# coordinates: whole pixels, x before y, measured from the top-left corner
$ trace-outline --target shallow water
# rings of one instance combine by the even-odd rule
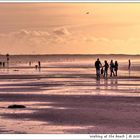
[[[104,60],[108,60],[108,64],[112,58],[115,62],[117,60],[119,64],[119,75],[138,76],[140,76],[140,72],[139,74],[140,68],[140,56],[136,55],[135,56],[127,55],[34,55],[36,56],[30,55],[24,55],[26,56],[18,55],[12,55],[11,57],[10,55],[9,68],[7,68],[6,56],[0,56],[0,60],[1,62],[5,62],[5,67],[4,69],[1,65],[0,68],[0,74],[49,74],[53,73],[58,74],[76,74],[77,72],[83,74],[87,73],[88,74],[95,74],[95,71],[94,64],[97,58],[98,57],[99,57],[102,63],[103,64],[104,64]],[[39,62],[40,60],[42,69],[38,70],[39,69],[35,69],[35,65],[38,65],[38,60]],[[128,60],[131,59],[131,71],[128,71]],[[31,62],[31,65],[29,65],[29,62]]]

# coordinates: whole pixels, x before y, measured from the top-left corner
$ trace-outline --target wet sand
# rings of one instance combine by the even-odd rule
[[[78,133],[139,133],[140,131],[140,77],[136,76],[120,76],[117,78],[110,78],[106,80],[102,78],[101,80],[97,81],[94,74],[91,74],[89,71],[84,73],[71,72],[62,74],[63,73],[49,73],[49,70],[47,74],[6,74],[0,75],[0,133],[23,133],[38,134],[43,133],[47,134],[64,133],[71,133],[69,134]],[[12,104],[19,104],[26,105],[26,109],[8,109],[7,106]]]

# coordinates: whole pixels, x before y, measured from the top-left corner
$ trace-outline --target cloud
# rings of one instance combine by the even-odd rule
[[[34,44],[36,42],[40,42],[39,48],[40,46],[41,48],[42,43],[58,43],[62,42],[61,43],[65,41],[65,38],[68,38],[65,36],[60,36],[63,35],[68,35],[69,33],[67,29],[66,28],[62,28],[58,30],[55,30],[55,34],[54,35],[54,31],[50,32],[50,33],[46,31],[41,31],[31,30],[27,30],[23,29],[15,32],[11,32],[7,34],[0,34],[0,42],[1,40],[5,40],[9,41],[12,40],[13,42],[13,43],[17,41],[21,42],[20,41],[27,43],[26,44],[29,42],[32,42]]]
[[[122,39],[112,38],[112,39],[104,37],[99,37],[89,36],[85,36],[87,37],[83,37],[83,43],[87,48],[87,45],[89,50],[95,49],[93,50],[97,53],[127,53],[132,54],[130,53],[137,54],[139,51],[140,38],[132,38]]]
[[[89,42],[89,43],[92,42],[109,42],[111,41],[107,38],[103,37],[100,37],[96,38],[98,37],[94,37],[90,36],[92,37],[84,37],[84,41]]]
[[[28,50],[29,51],[28,53],[34,52],[32,51],[34,50],[38,50],[38,51],[42,50],[42,51],[47,49],[49,47],[53,47],[57,45],[58,46],[64,46],[64,45],[67,41],[69,37],[69,31],[65,28],[58,28],[60,29],[55,30],[57,29],[48,32],[48,31],[31,30],[23,29],[16,31],[3,34],[0,34],[0,48],[1,52],[12,52],[12,53],[16,52],[23,53],[25,50],[25,54]]]
[[[112,53],[117,53],[121,52],[123,53],[127,52],[132,48],[134,48],[132,52],[137,53],[139,50],[140,38],[129,38],[124,40],[122,39],[110,39],[106,37],[97,37],[88,35],[80,34],[76,33],[78,32],[70,32],[67,28],[63,27],[64,28],[58,28],[47,31],[34,30],[30,30],[24,29],[13,32],[6,33],[0,34],[0,53],[11,53],[15,54],[16,53],[25,54],[29,54],[33,52],[38,53],[47,53],[49,50],[51,53],[55,53],[59,52],[60,53],[64,51],[68,53],[70,52],[79,53],[81,52],[86,53],[105,53],[103,52]]]
[[[54,31],[54,34],[59,35],[70,35],[70,33],[67,28],[61,27],[63,28],[58,28],[54,29],[53,33]]]
[[[40,31],[34,31],[22,29],[23,30],[16,31],[18,32],[13,32],[8,35],[13,36],[14,36],[18,38],[22,38],[27,37],[31,38],[34,37],[48,37],[49,35],[49,33],[48,32]]]

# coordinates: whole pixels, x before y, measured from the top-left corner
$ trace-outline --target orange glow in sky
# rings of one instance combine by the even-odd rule
[[[0,6],[0,53],[3,54],[7,53],[16,54],[99,54],[97,53],[104,54],[139,54],[140,52],[140,3],[75,3],[5,3],[7,4],[1,3]]]

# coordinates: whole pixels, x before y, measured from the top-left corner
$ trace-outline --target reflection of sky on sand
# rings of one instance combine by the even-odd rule
[[[37,94],[61,94],[63,95],[68,94],[72,95],[83,94],[87,95],[88,94],[97,95],[95,94],[106,95],[111,95],[134,96],[139,96],[140,88],[140,79],[126,79],[128,78],[122,79],[116,79],[118,78],[96,80],[95,78],[41,78],[43,79],[36,80],[32,79],[28,80],[27,79],[23,79],[19,81],[14,80],[10,81],[6,79],[1,81],[0,86],[0,93],[4,93],[9,94],[13,93],[32,94],[32,93]]]
[[[24,117],[21,119],[17,117],[17,119],[16,116],[18,114],[25,114],[34,115],[34,112],[36,112],[36,110],[43,109],[55,109],[60,110],[67,109],[64,107],[54,106],[50,104],[54,104],[51,102],[41,102],[43,103],[37,102],[33,102],[33,101],[31,102],[20,102],[20,104],[24,104],[27,108],[23,109],[8,109],[7,106],[11,104],[18,104],[18,102],[4,102],[0,103],[0,114],[4,114],[8,112],[8,115],[14,115],[16,119],[7,119],[9,118],[7,117],[0,117],[1,120],[0,125],[0,133],[6,134],[7,133],[11,134],[14,133],[18,133],[16,134],[22,133],[22,134],[26,133],[30,134],[29,133],[33,134],[34,133],[38,134],[39,133],[43,133],[52,134],[50,133],[60,134],[68,131],[75,132],[75,130],[79,130],[79,131],[83,129],[83,127],[81,126],[74,126],[69,125],[65,126],[59,125],[54,125],[48,122],[36,121],[34,120],[33,122],[31,119],[25,118]],[[22,118],[22,115],[21,116]]]
[[[2,133],[4,134],[8,133],[10,134],[14,133],[21,134],[19,133],[24,134],[26,134],[28,131],[28,134],[38,134],[42,133],[51,134],[63,134],[65,132],[71,131],[75,132],[75,130],[79,130],[79,131],[83,129],[83,127],[81,126],[69,126],[53,125],[51,124],[38,121],[34,121],[28,120],[27,119],[23,121],[21,120],[11,120],[13,121],[9,120],[11,119],[1,120],[1,125],[0,129],[2,129]],[[15,128],[15,124],[17,124],[16,126]]]
[[[61,134],[59,133],[64,133],[64,131],[68,131],[71,130],[71,131],[75,129],[82,129],[82,127],[78,126],[62,126],[49,124],[49,122],[44,122],[46,123],[39,121],[33,121],[27,118],[19,119],[20,118],[14,119],[8,119],[8,117],[2,117],[0,116],[1,121],[0,124],[0,133],[6,134],[7,133],[11,134],[14,133],[18,133],[16,134],[23,133],[21,134],[28,133],[37,133],[56,133]],[[9,116],[10,114],[13,115],[14,113],[16,117],[16,114],[23,114],[25,113],[30,115],[30,114],[34,115],[34,113],[36,110],[37,109],[54,109],[52,108],[63,110],[61,109],[66,109],[63,107],[56,107],[49,105],[53,103],[49,102],[41,102],[43,103],[37,102],[20,102],[20,104],[24,104],[27,108],[23,109],[7,109],[8,105],[14,104],[18,104],[18,102],[1,102],[0,105],[0,114],[4,114],[8,112]],[[44,104],[46,105],[43,105]]]
[[[17,71],[13,71],[15,70],[11,69],[8,71],[6,71],[0,70],[0,75],[19,75],[23,74],[24,76],[24,74],[33,75],[31,74],[38,75],[47,75],[45,74],[53,75],[60,77],[66,75],[68,76],[66,77],[72,77],[72,75],[77,75],[77,77],[81,77],[81,75],[85,75],[85,77],[89,75],[95,75],[95,69],[93,68],[43,68],[39,71],[40,70],[30,69],[20,69]],[[136,76],[140,76],[140,71],[139,73],[140,68],[137,70],[130,70],[132,71],[124,70],[119,70],[118,72],[118,76],[132,76],[130,77]],[[109,71],[108,72],[109,74]]]
[[[111,125],[113,118],[109,116],[107,111],[113,106],[112,110],[110,112],[110,116],[113,111],[117,114],[118,110],[128,111],[128,117],[129,115],[129,109],[130,109],[132,114],[134,108],[138,113],[139,109],[139,101],[134,105],[131,100],[129,105],[127,100],[123,99],[123,101],[119,102],[122,99],[118,97],[140,97],[140,80],[138,71],[132,71],[129,78],[128,70],[119,70],[119,78],[111,78],[107,79],[96,80],[95,75],[95,68],[43,68],[40,72],[33,69],[19,69],[19,71],[13,71],[13,69],[8,71],[0,69],[2,75],[9,75],[9,78],[12,74],[12,79],[6,78],[0,79],[0,116],[1,122],[0,133],[73,133],[78,133],[83,132],[87,133],[93,132],[92,129],[96,132],[104,132],[108,130],[113,130],[115,133],[116,131],[115,127],[111,126],[105,126],[107,120]],[[12,104],[24,104],[28,108],[22,109],[11,110],[6,108],[7,106]],[[128,128],[124,126],[118,126],[117,132],[124,132]],[[95,125],[99,120],[93,117],[97,115],[104,123],[101,125]],[[113,96],[119,100],[117,104],[111,103]],[[99,96],[95,101],[93,98],[97,96]],[[139,118],[139,114],[137,114],[135,118]],[[104,103],[106,99],[107,101],[109,96],[109,101]],[[94,122],[92,126],[89,121]],[[125,125],[129,124],[128,120]],[[104,113],[100,115],[100,111]],[[73,122],[71,122],[71,118],[73,118]],[[82,113],[82,118],[79,117]],[[136,75],[136,78],[132,77]],[[101,96],[101,100],[98,99]],[[77,114],[79,110],[80,114]],[[121,119],[117,121],[121,122]],[[114,111],[115,107],[117,110]],[[120,108],[123,106],[125,108]],[[135,129],[138,130],[136,126]],[[119,118],[121,117],[116,115]],[[105,100],[103,99],[107,97]],[[54,122],[58,120],[58,122]],[[137,122],[135,125],[137,126]],[[128,108],[126,107],[131,106]]]

